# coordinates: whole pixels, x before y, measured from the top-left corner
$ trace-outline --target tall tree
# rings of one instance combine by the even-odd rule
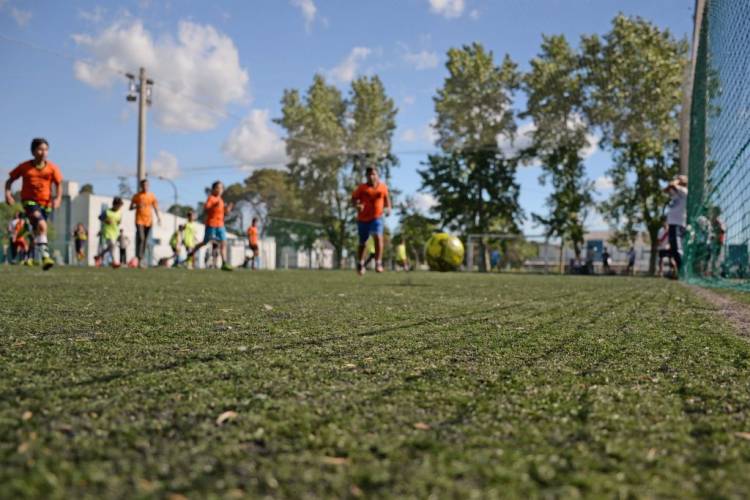
[[[514,178],[520,160],[499,147],[498,140],[513,141],[517,129],[511,100],[520,83],[520,76],[516,65],[507,55],[499,66],[494,63],[492,52],[485,50],[481,44],[475,43],[469,46],[449,49],[446,67],[449,74],[434,98],[436,117],[437,144],[443,153],[429,156],[424,169],[419,171],[423,186],[434,195],[438,203],[434,210],[439,215],[442,225],[465,233],[518,232],[518,224],[523,216],[518,200],[519,187]],[[489,262],[484,239],[480,239],[480,270],[487,271]]]
[[[289,173],[299,193],[305,219],[321,223],[329,240],[333,244],[336,264],[341,266],[344,249],[350,246],[355,215],[350,203],[351,193],[361,175],[361,170],[367,164],[382,166],[387,179],[391,167],[396,164],[391,153],[391,140],[395,125],[396,108],[378,77],[361,77],[353,81],[348,99],[344,98],[338,88],[327,84],[321,75],[316,75],[304,98],[295,90],[286,90],[282,99],[282,117],[274,121],[285,129]]]
[[[595,35],[583,38],[584,69],[588,92],[587,110],[589,118],[602,129],[603,144],[612,150],[615,161],[609,172],[614,184],[613,196],[601,206],[605,217],[623,236],[636,234],[641,227],[648,232],[651,245],[650,274],[655,273],[658,250],[657,235],[663,210],[668,198],[662,191],[662,184],[678,172],[679,115],[682,99],[682,82],[688,47],[686,40],[676,40],[668,30],[661,30],[646,20],[619,15],[613,21],[611,30],[602,38]]]
[[[81,186],[79,190],[79,194],[94,194],[94,189],[92,184],[88,183],[86,183]]]
[[[540,184],[551,183],[553,191],[546,200],[548,215],[531,214],[535,220],[545,226],[547,236],[560,238],[563,244],[567,241],[572,243],[576,257],[580,257],[585,235],[584,222],[592,203],[593,182],[587,180],[583,160],[585,150],[590,147],[590,127],[584,116],[584,95],[580,56],[571,48],[564,36],[544,36],[540,54],[531,61],[531,70],[523,77],[523,87],[527,95],[527,109],[521,116],[533,118],[534,126],[532,145],[528,153],[541,162],[542,172]]]

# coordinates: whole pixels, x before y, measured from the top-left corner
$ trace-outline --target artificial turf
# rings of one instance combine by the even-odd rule
[[[352,272],[301,271],[221,273],[217,271],[54,269],[50,271],[0,268],[0,498],[57,498],[368,497],[743,497],[750,487],[750,345],[688,289],[664,279],[413,273],[369,274],[360,279]]]

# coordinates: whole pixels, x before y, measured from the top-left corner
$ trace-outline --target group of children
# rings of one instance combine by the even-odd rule
[[[27,243],[40,252],[43,270],[48,270],[55,264],[49,253],[47,237],[48,232],[47,219],[52,210],[60,206],[62,201],[62,175],[58,166],[48,160],[49,144],[45,138],[34,138],[31,143],[32,159],[22,163],[11,171],[5,185],[5,200],[12,206],[15,202],[11,189],[17,179],[22,179],[21,200],[25,217],[18,217],[13,229],[14,244],[24,255],[30,252]],[[362,276],[365,271],[365,253],[367,241],[372,238],[374,247],[373,256],[376,272],[384,272],[382,263],[384,222],[383,213],[390,214],[392,206],[387,186],[379,178],[377,169],[369,166],[366,170],[366,182],[359,185],[352,195],[352,203],[356,207],[359,239],[357,271]],[[194,223],[195,214],[189,213],[187,223],[179,228],[170,242],[175,263],[179,263],[179,250],[182,245],[186,249],[188,267],[193,265],[195,254],[203,247],[210,244],[217,249],[222,261],[221,270],[231,271],[232,267],[227,260],[227,235],[224,218],[233,208],[233,203],[225,203],[222,197],[224,186],[220,180],[212,184],[210,193],[204,205],[205,233],[202,241],[197,241]],[[148,179],[140,179],[138,193],[132,198],[129,209],[135,210],[136,234],[136,249],[135,264],[145,267],[144,255],[155,215],[157,222],[161,223],[157,198],[148,189]],[[105,257],[110,256],[114,267],[119,267],[123,262],[121,253],[116,252],[124,236],[120,229],[124,199],[115,197],[111,206],[100,215],[102,246],[95,258],[96,265],[101,265]],[[253,219],[247,234],[250,248],[253,253],[249,266],[255,269],[258,255],[258,234],[257,219]],[[74,231],[75,250],[79,260],[85,258],[85,248],[88,235],[84,226],[79,224]],[[404,269],[408,267],[405,246],[397,248],[397,257]]]

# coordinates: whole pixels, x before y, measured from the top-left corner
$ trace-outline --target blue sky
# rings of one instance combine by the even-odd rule
[[[0,65],[4,68],[3,91],[0,95],[0,175],[4,177],[11,168],[27,158],[30,138],[42,135],[51,141],[51,159],[60,165],[66,179],[92,183],[99,194],[115,194],[118,175],[135,175],[137,107],[125,101],[128,86],[122,71],[136,72],[140,64],[155,78],[154,105],[148,112],[147,171],[172,178],[178,187],[181,203],[194,204],[203,199],[203,188],[216,178],[235,183],[248,175],[240,166],[283,166],[284,157],[280,131],[269,120],[279,116],[279,102],[284,88],[306,89],[318,71],[345,91],[352,76],[378,73],[399,108],[394,146],[402,164],[394,172],[392,184],[428,207],[430,197],[419,194],[419,164],[432,149],[429,125],[434,115],[432,97],[445,78],[445,52],[451,47],[478,41],[493,51],[498,62],[506,52],[525,70],[538,51],[542,34],[564,33],[575,45],[582,34],[605,33],[617,12],[641,16],[681,37],[691,33],[693,0],[323,0],[154,1],[138,0],[121,2],[0,0]],[[523,206],[527,213],[542,211],[546,189],[538,184],[539,168],[527,167],[519,171]],[[610,160],[606,152],[595,151],[587,160],[588,177],[599,180],[600,196],[606,196],[607,182],[603,177]],[[172,201],[172,190],[167,183],[155,180],[151,186],[166,208]],[[601,221],[591,218],[590,226],[601,226]],[[526,232],[535,232],[529,223]]]

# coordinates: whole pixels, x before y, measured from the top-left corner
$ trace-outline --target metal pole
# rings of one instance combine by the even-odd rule
[[[146,178],[144,161],[145,151],[146,117],[146,98],[147,86],[145,68],[141,67],[139,73],[139,84],[138,88],[139,96],[139,115],[138,138],[137,174],[138,180],[139,182]]]

